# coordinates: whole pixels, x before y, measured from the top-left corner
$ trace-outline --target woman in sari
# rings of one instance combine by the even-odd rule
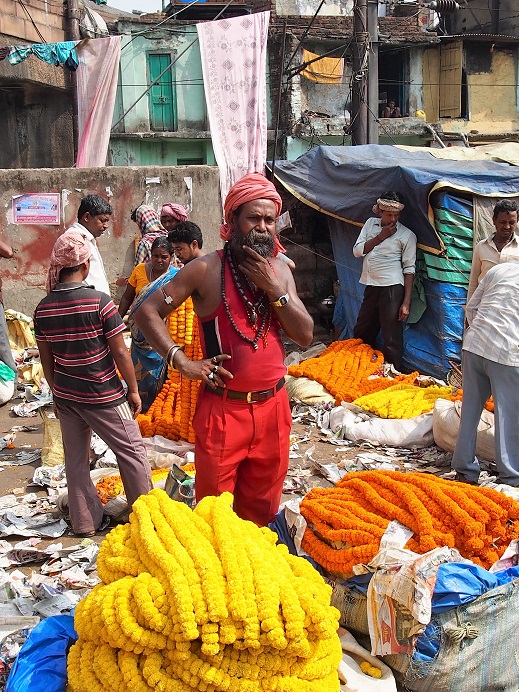
[[[151,246],[156,239],[163,236],[166,237],[168,232],[161,223],[159,215],[151,206],[142,204],[134,210],[131,215],[131,219],[138,225],[141,233],[141,239],[137,247],[134,266],[147,261],[151,259]]]
[[[133,319],[133,315],[147,297],[163,286],[174,276],[178,269],[172,262],[176,262],[173,249],[166,237],[162,236],[154,240],[151,249],[151,261],[139,264],[134,269],[128,281],[127,287],[120,301],[119,312],[123,318],[131,304],[135,300],[130,313],[128,322],[132,336],[131,355],[135,370],[138,388],[142,403],[142,412],[146,412],[152,404],[165,381],[167,373],[167,362],[149,346]]]

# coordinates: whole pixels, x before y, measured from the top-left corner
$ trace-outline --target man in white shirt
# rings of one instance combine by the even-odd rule
[[[466,316],[469,326],[464,336],[462,357],[463,369],[463,400],[460,426],[452,464],[457,473],[457,479],[474,484],[478,482],[480,467],[475,454],[478,423],[486,401],[492,395],[494,399],[496,459],[500,482],[519,487],[519,426],[516,421],[519,408],[519,262],[499,263],[490,269],[480,282],[466,308]]]
[[[495,229],[491,235],[477,244],[474,249],[470,276],[467,297],[468,303],[478,284],[491,267],[502,262],[510,262],[519,261],[519,241],[517,237],[518,209],[517,203],[512,200],[502,200],[495,205],[493,212],[493,222]]]
[[[397,220],[404,206],[398,192],[386,191],[372,208],[379,218],[371,218],[366,221],[353,248],[354,257],[364,257],[360,282],[366,285],[364,296],[353,334],[354,338],[359,338],[374,348],[380,330],[384,341],[383,352],[386,361],[392,363],[397,370],[402,370],[403,335],[403,323],[409,315],[416,257],[416,238],[413,232]]]
[[[88,195],[81,200],[78,212],[78,220],[64,232],[73,231],[80,232],[88,239],[92,246],[92,254],[90,260],[90,268],[89,273],[85,281],[86,284],[92,286],[97,290],[110,295],[110,290],[103,262],[96,241],[107,229],[111,219],[112,209],[109,203],[103,198],[97,195]]]

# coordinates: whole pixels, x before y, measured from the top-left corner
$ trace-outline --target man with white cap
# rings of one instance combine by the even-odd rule
[[[360,282],[366,286],[362,303],[354,330],[353,336],[375,348],[378,335],[381,331],[384,343],[382,350],[386,361],[392,363],[399,372],[402,368],[403,336],[403,324],[409,315],[416,260],[416,238],[413,232],[398,221],[400,213],[405,208],[400,195],[393,191],[385,191],[372,208],[377,216],[366,221],[353,248],[354,257],[363,257],[363,266]]]

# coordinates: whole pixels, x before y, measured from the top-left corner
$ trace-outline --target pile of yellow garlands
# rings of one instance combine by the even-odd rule
[[[149,410],[144,414],[139,415],[137,419],[143,437],[150,437],[156,434],[172,440],[182,439],[194,443],[194,431],[192,427],[192,423],[200,382],[182,377],[178,371],[170,368],[168,372],[168,378]],[[195,360],[202,358],[202,354],[198,329],[198,324],[190,296],[182,305],[172,312],[168,319],[168,329],[174,342],[183,347],[185,353],[190,359]]]
[[[120,495],[124,494],[124,488],[121,476],[119,475],[104,476],[106,477],[96,483],[96,490],[103,504],[107,503],[112,499]],[[159,469],[153,469],[151,472],[152,483],[155,483],[166,478],[169,473],[169,469],[165,468],[161,468]]]
[[[405,419],[414,417],[430,411],[434,408],[435,401],[439,398],[452,400],[452,390],[451,386],[443,387],[435,385],[424,387],[403,383],[390,385],[386,389],[360,397],[352,402],[365,410],[369,411],[381,418],[394,419]]]
[[[162,491],[154,490],[135,501],[129,523],[113,529],[101,545],[97,561],[98,574],[103,581],[76,607],[74,625],[79,637],[68,655],[68,692],[143,692],[147,691],[186,692],[193,690],[212,692],[339,692],[337,668],[342,652],[337,632],[339,612],[330,605],[331,589],[306,560],[290,555],[284,545],[276,545],[277,534],[238,518],[231,509],[232,495],[204,498],[192,512],[185,504],[174,502]]]
[[[347,577],[351,576],[353,565],[368,563],[379,550],[380,540],[390,521],[395,519],[414,531],[414,535],[404,547],[421,554],[438,547],[448,546],[457,548],[462,556],[488,569],[501,556],[511,540],[519,537],[519,503],[493,489],[460,483],[417,472],[407,474],[390,471],[362,471],[348,474],[331,489],[313,488],[301,502],[301,512],[308,524],[302,543],[304,550],[328,571]]]

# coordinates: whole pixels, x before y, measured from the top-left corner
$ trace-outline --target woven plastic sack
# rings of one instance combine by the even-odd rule
[[[295,377],[288,375],[285,378],[285,384],[288,396],[290,401],[297,400],[308,405],[312,405],[322,403],[335,402],[335,397],[330,394],[322,384],[306,377]]]
[[[411,655],[398,655],[384,656],[383,661],[392,668],[398,681],[410,692],[517,692],[519,688],[519,660],[515,653],[519,650],[519,579],[487,592],[472,602],[432,616],[431,622],[434,628],[434,636],[440,637],[440,646],[433,661],[414,661]],[[341,610],[340,625],[361,634],[368,635],[366,597],[343,586],[335,585],[331,603]],[[465,638],[460,642],[453,641],[447,634],[449,630],[459,630],[469,623],[480,632],[474,639]]]
[[[406,419],[383,419],[366,413],[353,404],[344,403],[342,405],[333,409],[330,413],[330,429],[342,438],[357,442],[367,441],[373,444],[396,447],[427,447],[433,443],[432,420],[432,413],[425,413],[415,417]]]
[[[57,466],[65,463],[64,453],[60,423],[52,411],[42,408],[40,410],[43,421],[43,438],[41,458],[43,466]]]
[[[435,445],[448,452],[453,452],[457,441],[461,412],[461,401],[453,402],[439,398],[435,403],[433,414],[433,433]],[[495,462],[495,445],[494,414],[484,409],[478,426],[476,454],[479,458]]]

